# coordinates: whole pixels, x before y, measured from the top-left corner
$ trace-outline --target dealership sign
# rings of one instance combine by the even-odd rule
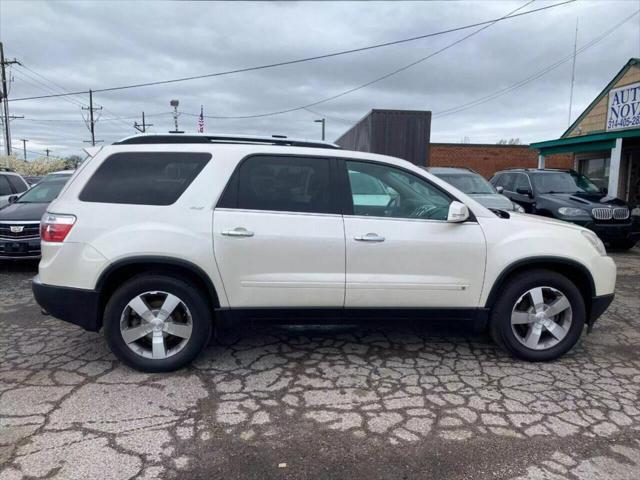
[[[640,128],[640,82],[629,85],[609,91],[609,104],[608,108],[606,130],[614,130],[628,128]]]

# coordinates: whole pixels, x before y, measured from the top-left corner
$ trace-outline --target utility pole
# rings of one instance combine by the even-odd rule
[[[10,127],[9,122],[10,118],[9,114],[8,95],[6,73],[5,66],[13,64],[20,64],[15,58],[10,61],[5,59],[4,54],[3,43],[0,41],[0,75],[1,79],[0,100],[2,100],[3,132],[5,143],[5,152],[8,157],[12,154],[11,142]]]
[[[51,151],[51,150],[47,148],[46,150],[45,148],[46,156],[48,158]]]
[[[89,129],[91,133],[91,141],[83,141],[86,143],[91,143],[94,147],[96,142],[95,137],[95,124],[97,120],[94,119],[94,111],[102,110],[102,107],[98,107],[94,108],[93,105],[93,97],[92,90],[89,90],[89,107],[82,107],[82,110],[88,110],[90,119],[89,122]],[[102,140],[98,140],[98,142],[102,142]]]
[[[575,38],[574,41],[574,48],[572,66],[571,80],[570,89],[570,100],[569,105],[568,124],[569,128],[571,126],[572,110],[573,93],[574,89],[575,75],[575,70],[577,51],[578,27],[578,17],[576,20]]]
[[[27,158],[26,143],[30,140],[24,139],[19,140],[23,142],[23,146],[24,160],[27,161]]]
[[[320,128],[322,128],[321,133],[323,142],[325,139],[325,129],[326,119],[324,118],[321,119],[317,120],[314,120],[314,123],[321,123],[322,127]]]
[[[154,125],[152,124],[146,124],[145,121],[145,114],[143,110],[142,115],[142,123],[140,124],[135,121],[133,125],[135,129],[141,133],[145,133],[146,131],[146,127],[149,127]]]

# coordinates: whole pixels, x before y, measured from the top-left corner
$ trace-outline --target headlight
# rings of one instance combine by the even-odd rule
[[[590,231],[582,230],[581,232],[583,235],[592,245],[602,256],[606,256],[606,249],[602,241],[598,238],[596,234]]]
[[[525,213],[525,211],[523,207],[518,204],[514,203],[513,204],[513,208],[515,212],[521,213]]]
[[[639,206],[632,209],[631,214],[631,216],[640,216],[640,206]]]
[[[560,215],[567,216],[575,217],[580,216],[590,216],[590,214],[585,210],[578,208],[566,207],[562,207],[557,210]]]

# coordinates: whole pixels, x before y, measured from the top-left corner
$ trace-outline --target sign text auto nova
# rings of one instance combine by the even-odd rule
[[[614,130],[626,128],[636,128],[640,127],[640,82],[629,85],[609,91],[609,104],[608,108],[606,130]]]

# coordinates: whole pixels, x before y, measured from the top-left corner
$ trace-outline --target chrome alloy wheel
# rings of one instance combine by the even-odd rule
[[[531,289],[522,295],[516,302],[512,310],[511,319],[511,328],[518,341],[528,348],[535,350],[544,350],[554,347],[567,336],[572,322],[572,310],[570,302],[562,292],[555,288],[542,286]]]
[[[193,321],[191,313],[184,302],[173,294],[161,291],[150,291],[141,294],[132,299],[125,307],[120,318],[120,332],[124,341],[131,350],[143,357],[153,359],[165,359],[174,355],[184,348],[191,336],[193,328]]]

